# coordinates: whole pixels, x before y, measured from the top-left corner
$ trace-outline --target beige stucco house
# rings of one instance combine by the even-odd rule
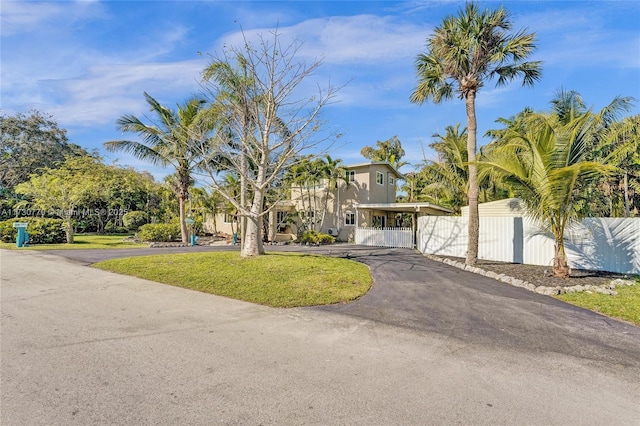
[[[415,227],[415,216],[421,214],[438,215],[451,214],[450,210],[428,203],[396,203],[398,180],[402,179],[402,175],[388,162],[369,162],[345,166],[346,172],[345,179],[334,183],[323,182],[313,187],[293,187],[290,191],[290,197],[275,204],[269,214],[265,228],[268,228],[267,237],[268,241],[294,241],[299,229],[314,229],[320,232],[330,234],[340,241],[353,241],[356,227],[365,228],[391,228],[403,226]],[[228,214],[221,214],[216,217],[216,227],[218,232],[232,234],[237,228],[232,216]],[[212,232],[212,222],[211,218],[205,222],[205,231]]]

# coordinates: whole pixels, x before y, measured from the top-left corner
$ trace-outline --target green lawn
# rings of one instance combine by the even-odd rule
[[[84,249],[105,249],[128,248],[139,248],[148,247],[148,244],[125,242],[122,240],[131,235],[125,234],[106,235],[92,234],[79,234],[75,235],[73,244],[36,244],[21,248],[18,250],[26,250],[31,249],[35,250]],[[15,243],[4,243],[0,242],[0,248],[9,249],[18,249]]]
[[[624,286],[616,287],[617,295],[607,295],[583,292],[556,296],[560,300],[595,311],[614,318],[618,318],[640,326],[640,278],[638,278],[635,286]]]
[[[274,307],[289,307],[323,305],[351,301],[365,294],[373,283],[368,269],[365,265],[345,259],[290,253],[272,253],[252,258],[241,258],[238,252],[218,252],[216,253],[193,253],[147,256],[108,260],[93,265],[98,268],[176,286]]]

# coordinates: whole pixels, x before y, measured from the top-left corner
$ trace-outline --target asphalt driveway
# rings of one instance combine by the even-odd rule
[[[0,250],[0,309],[2,321],[0,332],[1,424],[68,424],[348,424],[379,425],[432,424],[635,425],[640,417],[640,329],[554,300],[431,261],[410,250],[335,246],[326,248],[273,247],[277,250],[300,250],[356,259],[369,265],[376,281],[370,292],[355,303],[314,308],[274,309],[141,280],[85,267],[98,259],[129,254],[122,251],[64,251],[65,258],[47,252]],[[166,253],[165,249],[152,249],[151,253]]]
[[[563,302],[548,296],[538,294],[427,259],[415,250],[380,248],[341,244],[329,246],[314,247],[291,245],[266,247],[268,251],[288,251],[327,255],[351,259],[369,265],[375,283],[370,291],[361,299],[352,303],[312,308],[306,308],[342,314],[426,333],[434,333],[467,343],[480,344],[499,349],[538,353],[550,352],[620,365],[640,366],[640,328]],[[183,248],[91,250],[63,250],[47,252],[87,264],[111,258],[167,253],[238,250],[235,246],[196,246]]]

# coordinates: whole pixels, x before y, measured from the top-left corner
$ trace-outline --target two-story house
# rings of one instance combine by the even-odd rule
[[[275,204],[270,212],[266,226],[268,241],[293,241],[301,230],[312,229],[335,236],[338,241],[354,241],[357,228],[392,228],[406,225],[407,216],[414,219],[419,214],[439,215],[450,214],[450,210],[428,203],[396,203],[397,185],[402,176],[389,162],[369,162],[345,166],[346,176],[333,182],[325,181],[312,186],[291,188],[290,197]],[[217,231],[231,234],[236,229],[233,216],[227,214],[217,216]],[[204,229],[211,230],[210,219]],[[415,227],[415,220],[409,220],[410,226]]]

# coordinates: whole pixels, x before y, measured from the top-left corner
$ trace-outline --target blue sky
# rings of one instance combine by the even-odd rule
[[[305,42],[299,59],[324,58],[324,63],[312,82],[347,84],[323,116],[330,128],[345,134],[330,154],[348,164],[362,162],[360,148],[397,135],[406,149],[406,160],[415,165],[433,154],[426,148],[435,133],[443,133],[446,126],[466,122],[464,104],[458,98],[439,105],[427,103],[420,106],[409,103],[409,95],[417,83],[413,66],[416,55],[424,50],[425,40],[445,16],[455,14],[464,3],[456,1],[292,1],[224,2],[204,1],[95,1],[19,2],[2,0],[0,4],[1,28],[1,113],[9,115],[34,108],[53,115],[60,125],[68,130],[69,140],[88,149],[99,149],[106,160],[150,170],[159,176],[163,173],[125,154],[109,154],[102,147],[103,141],[136,137],[132,134],[123,135],[114,127],[118,117],[124,114],[143,116],[147,111],[142,92],[146,91],[165,105],[174,106],[199,91],[199,74],[209,61],[209,54],[221,53],[223,44],[237,44],[241,27],[249,38],[278,26],[285,37],[295,36]],[[482,136],[486,130],[498,127],[494,122],[498,117],[510,117],[528,106],[538,110],[546,109],[555,92],[561,88],[578,91],[589,106],[600,109],[618,95],[640,97],[640,1],[511,1],[502,3],[511,12],[515,31],[524,28],[537,34],[538,49],[531,59],[543,61],[543,78],[532,88],[524,88],[517,82],[497,89],[491,81],[478,93],[477,104],[479,144],[488,142]],[[483,7],[497,8],[500,2],[480,2]],[[639,102],[629,114],[640,114]]]

